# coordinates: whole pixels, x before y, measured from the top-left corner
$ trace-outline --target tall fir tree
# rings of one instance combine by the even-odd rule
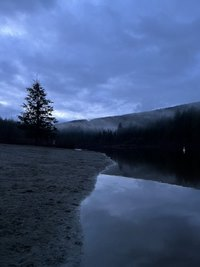
[[[31,87],[27,89],[27,95],[25,101],[22,106],[24,110],[18,117],[19,118],[21,127],[27,131],[28,136],[35,139],[36,144],[45,140],[47,141],[54,136],[56,128],[55,127],[55,123],[58,121],[52,116],[53,109],[52,102],[46,98],[46,93],[44,89],[41,85],[39,81],[35,81]]]

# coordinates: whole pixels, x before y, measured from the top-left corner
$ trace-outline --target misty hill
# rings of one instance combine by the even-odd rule
[[[121,126],[124,128],[132,126],[142,127],[146,126],[151,123],[158,121],[160,119],[173,117],[177,112],[183,112],[189,109],[194,108],[200,110],[200,102],[194,102],[196,103],[185,104],[167,108],[159,109],[151,111],[136,113],[129,114],[118,116],[114,116],[98,118],[90,120],[78,120],[57,124],[57,129],[61,131],[76,130],[117,130],[118,127]]]

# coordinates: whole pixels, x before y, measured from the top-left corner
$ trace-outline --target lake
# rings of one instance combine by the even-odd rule
[[[195,170],[195,181],[192,173],[191,185],[183,174],[182,180],[179,174],[182,172],[177,172],[167,164],[168,168],[161,168],[149,162],[142,160],[137,162],[122,160],[118,157],[117,164],[108,169],[105,174],[100,174],[97,178],[95,189],[81,204],[81,222],[84,239],[83,240],[83,249],[82,262],[81,266],[85,267],[120,266],[127,267],[131,266],[135,267],[152,266],[177,266],[200,266],[200,256],[199,252],[200,244],[200,191],[196,189],[200,187],[196,177],[197,173]],[[120,176],[122,173],[131,177]]]

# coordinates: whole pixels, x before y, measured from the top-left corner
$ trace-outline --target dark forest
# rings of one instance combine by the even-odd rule
[[[120,123],[116,131],[108,130],[103,130],[99,131],[95,130],[75,130],[57,131],[55,139],[51,142],[42,142],[41,145],[54,145],[58,147],[71,148],[77,148],[97,150],[102,150],[111,149],[122,150],[155,149],[170,151],[175,151],[182,150],[184,146],[187,150],[196,151],[200,148],[200,110],[192,108],[182,112],[177,111],[173,117],[160,119],[152,123],[152,122],[142,127],[132,127],[134,126],[125,127]],[[26,132],[19,127],[19,123],[13,120],[4,119],[0,118],[0,143],[17,144],[34,144],[34,140],[27,136]]]

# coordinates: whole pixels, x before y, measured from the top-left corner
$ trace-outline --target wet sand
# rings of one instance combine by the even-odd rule
[[[0,267],[6,267],[8,266],[13,267],[18,266],[22,267],[59,266],[79,266],[80,254],[81,256],[82,234],[79,221],[79,212],[78,210],[80,202],[91,192],[94,187],[96,175],[112,162],[105,155],[93,152],[68,150],[64,149],[9,145],[0,145]]]

